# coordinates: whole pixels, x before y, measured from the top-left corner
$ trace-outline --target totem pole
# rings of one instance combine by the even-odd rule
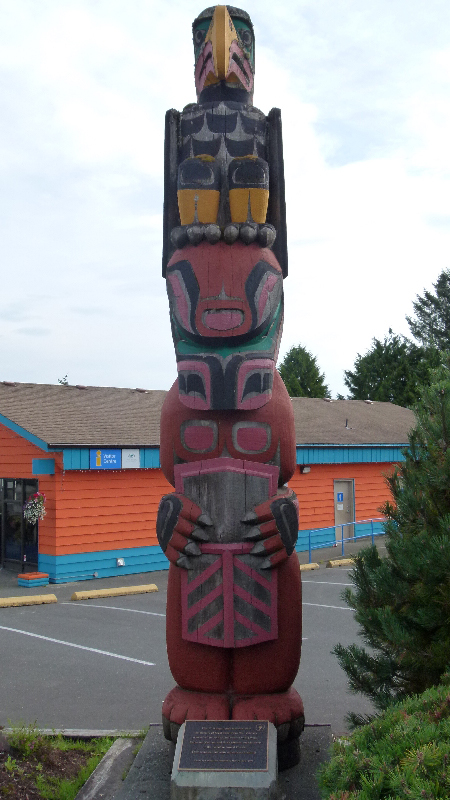
[[[273,108],[267,117],[252,105],[254,73],[254,34],[249,14],[231,6],[216,6],[204,10],[193,23],[197,103],[166,114],[163,274],[166,278],[178,378],[166,397],[161,416],[161,467],[176,492],[162,497],[157,520],[158,540],[170,563],[167,605],[167,647],[171,672],[177,684],[163,703],[164,735],[175,742],[179,727],[187,719],[267,719],[277,725],[279,748],[296,743],[304,725],[303,703],[292,685],[299,666],[301,646],[301,589],[299,565],[294,549],[298,533],[298,504],[294,493],[285,485],[295,470],[295,434],[292,407],[285,387],[275,368],[283,321],[283,278],[288,274],[280,110]]]

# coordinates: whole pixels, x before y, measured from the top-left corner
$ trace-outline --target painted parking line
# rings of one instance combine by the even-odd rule
[[[82,606],[91,608],[95,608],[115,610],[124,611],[162,617],[166,618],[166,615],[161,613],[140,610],[118,607],[112,607],[103,605],[95,604],[83,603],[77,602],[75,607],[74,602],[63,602],[58,605],[68,605],[74,608]]]
[[[4,630],[29,636],[47,641],[95,653],[128,661],[149,666],[155,666],[155,663],[137,659],[130,657],[113,653],[106,651],[76,644],[41,635],[18,629],[2,626],[0,626],[0,630]]]
[[[323,584],[336,586],[352,586],[355,584],[350,583],[334,582],[324,581],[320,581],[308,580],[302,579],[302,583],[306,583]]]
[[[309,606],[319,607],[333,609],[344,610],[348,611],[352,611],[354,610],[346,606],[345,607],[329,605],[317,604],[303,602],[302,605]]]

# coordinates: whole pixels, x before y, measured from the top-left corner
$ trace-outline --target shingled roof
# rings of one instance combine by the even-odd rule
[[[291,398],[293,404],[297,444],[359,445],[366,444],[407,444],[409,432],[416,422],[413,412],[400,406],[387,402],[377,402],[354,400],[337,400],[329,401],[311,398]]]
[[[5,382],[0,382],[0,414],[53,447],[111,446],[126,447],[158,446],[160,411],[167,392],[160,390],[128,389],[124,388],[20,383]],[[414,424],[414,416],[411,411],[389,403],[342,400],[328,402],[321,399],[292,398],[297,444],[323,444],[349,445],[372,444],[407,444],[409,430]]]
[[[0,413],[7,418],[53,447],[62,446],[97,446],[142,447],[159,445],[159,429],[161,408],[166,395],[166,391],[103,387],[0,382]]]

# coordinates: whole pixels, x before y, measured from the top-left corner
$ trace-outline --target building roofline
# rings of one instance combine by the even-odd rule
[[[0,422],[6,427],[15,433],[16,433],[27,440],[31,443],[43,450],[47,452],[51,449],[47,443],[38,437],[17,424],[5,416],[0,413]]]

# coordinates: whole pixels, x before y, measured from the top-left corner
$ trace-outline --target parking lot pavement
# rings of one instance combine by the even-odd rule
[[[51,586],[49,590],[57,596],[58,604],[0,609],[0,725],[21,720],[47,728],[140,729],[152,722],[160,722],[162,701],[173,684],[167,660],[165,641],[165,610],[167,575],[167,571]],[[304,593],[303,598],[304,641],[300,671],[294,684],[304,700],[308,724],[330,723],[334,732],[340,733],[346,729],[345,714],[350,710],[366,712],[371,709],[365,700],[349,694],[346,687],[346,678],[330,650],[339,641],[346,645],[358,639],[352,611],[347,608],[339,596],[348,580],[348,569],[321,569],[303,574]],[[159,589],[156,593],[79,601],[69,600],[75,590],[136,585],[154,582]],[[3,570],[0,574],[0,597],[20,593],[16,584]]]

